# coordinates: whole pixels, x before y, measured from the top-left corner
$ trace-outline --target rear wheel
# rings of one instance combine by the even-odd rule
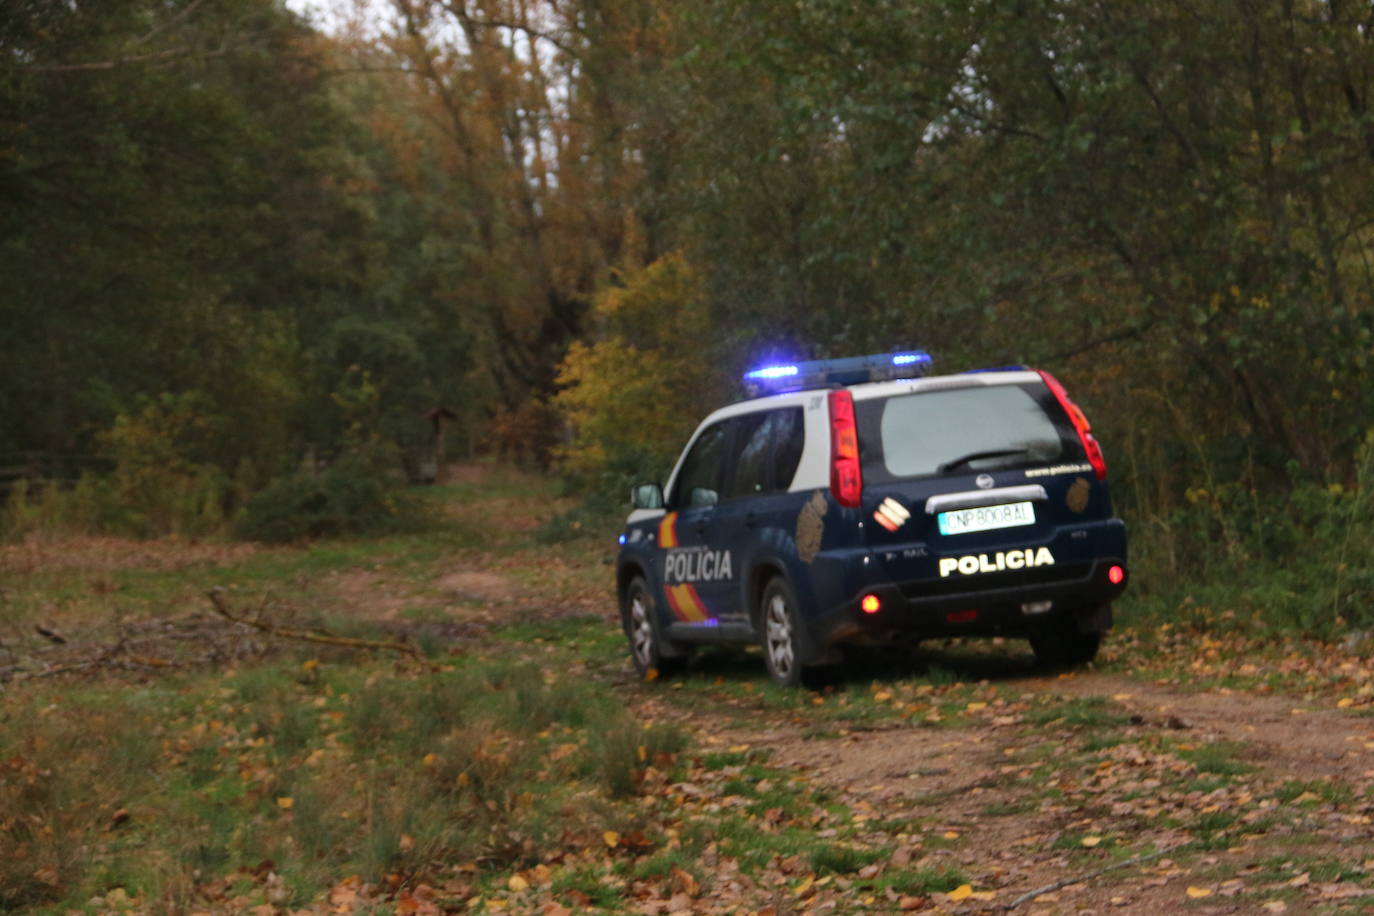
[[[810,660],[811,648],[808,634],[800,619],[794,594],[786,579],[773,578],[764,590],[761,611],[761,642],[766,665],[770,676],[775,683],[785,687],[796,687],[802,685],[804,665]]]
[[[632,660],[638,673],[647,676],[651,670],[663,675],[675,673],[685,667],[687,651],[662,637],[656,606],[652,594],[643,578],[636,576],[627,586],[622,603],[622,622],[630,647]]]
[[[1057,667],[1082,665],[1092,661],[1099,650],[1103,633],[1096,631],[1083,632],[1076,617],[1072,615],[1066,615],[1029,634],[1029,641],[1038,661],[1043,665]]]

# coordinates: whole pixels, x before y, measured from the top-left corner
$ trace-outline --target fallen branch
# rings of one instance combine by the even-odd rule
[[[337,636],[317,631],[282,627],[260,619],[251,619],[234,614],[227,605],[222,588],[213,588],[207,594],[217,613],[229,622],[248,626],[270,635],[282,638],[347,648],[386,650],[401,652],[419,660],[423,659],[417,646],[407,642],[376,640]]]
[[[1072,878],[1064,879],[1027,892],[1018,897],[1006,906],[1006,910],[1011,910],[1035,898],[1071,885],[1081,883],[1115,870],[1155,860],[1184,849],[1194,844],[1187,843],[1152,853],[1139,855]]]

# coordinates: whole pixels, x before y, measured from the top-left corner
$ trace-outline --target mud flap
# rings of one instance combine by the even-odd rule
[[[1106,604],[1075,615],[1079,633],[1104,633],[1110,630],[1113,624],[1113,613],[1111,604]]]

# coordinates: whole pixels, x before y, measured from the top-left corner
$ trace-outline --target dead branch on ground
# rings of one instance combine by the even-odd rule
[[[229,608],[222,588],[213,588],[207,594],[217,613],[231,623],[248,626],[267,634],[281,638],[347,648],[385,650],[400,652],[422,661],[422,656],[418,648],[410,642],[376,640],[338,636],[320,631],[278,626],[259,617],[249,618],[237,615]]]

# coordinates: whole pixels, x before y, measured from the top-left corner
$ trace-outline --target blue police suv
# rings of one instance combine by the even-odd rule
[[[840,647],[927,637],[993,635],[1028,638],[1038,659],[1050,665],[1077,665],[1093,659],[1127,579],[1125,525],[1113,515],[1103,454],[1083,413],[1050,373],[1019,367],[929,377],[927,353],[901,353],[765,367],[744,376],[753,397],[710,413],[695,431],[666,483],[636,486],[617,564],[617,592],[633,660],[640,672],[671,673],[700,644],[758,644],[774,682],[795,687],[807,668],[833,662]]]

